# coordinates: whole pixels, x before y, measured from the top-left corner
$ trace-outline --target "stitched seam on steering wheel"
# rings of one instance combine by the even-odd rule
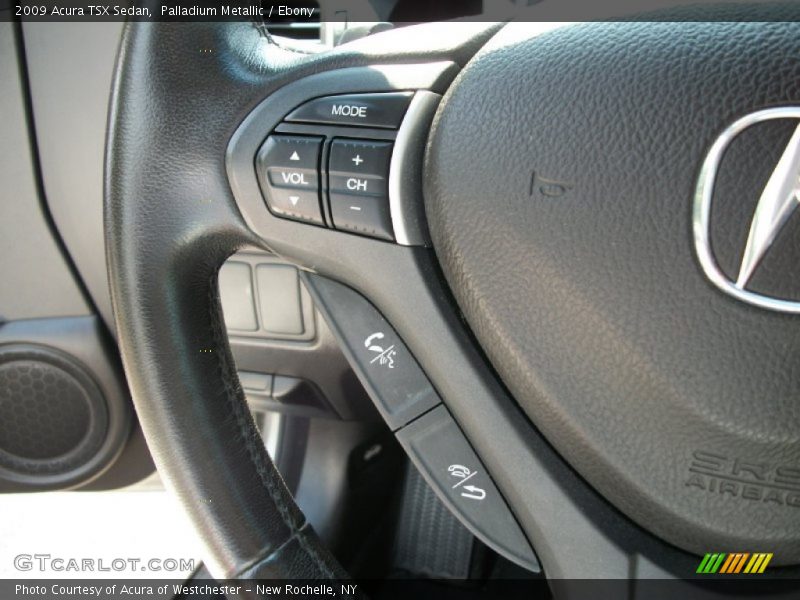
[[[302,530],[302,525],[295,527],[287,505],[283,501],[275,484],[269,477],[269,467],[265,464],[263,454],[264,450],[260,437],[256,431],[250,414],[245,409],[245,405],[236,387],[230,385],[230,381],[237,377],[235,369],[229,362],[226,352],[212,352],[216,357],[227,401],[231,408],[238,427],[244,439],[248,453],[264,488],[277,508],[283,522],[290,529],[291,537],[297,537],[300,546],[319,570],[329,578],[333,578],[333,574],[324,560],[309,544]],[[217,290],[217,274],[213,273],[209,283],[208,295],[212,338],[216,348],[224,348],[226,339],[219,316],[219,298]]]
[[[269,44],[281,50],[292,52],[306,56],[317,54],[314,52],[290,47],[279,44],[277,42],[267,28],[266,24],[262,21],[254,21],[254,26],[260,34],[260,35],[266,39]]]
[[[262,554],[248,565],[240,570],[235,578],[241,578],[243,574],[251,572],[255,575],[262,565],[271,561],[273,556],[279,553],[290,546],[295,539],[302,547],[307,530],[312,526],[306,522],[303,526],[292,535],[283,543],[278,547],[272,550],[266,555]],[[330,578],[336,577],[330,570],[325,569]],[[355,598],[352,594],[341,595],[342,598]]]

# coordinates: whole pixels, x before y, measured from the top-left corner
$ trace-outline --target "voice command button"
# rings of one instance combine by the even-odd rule
[[[473,534],[508,559],[532,571],[540,571],[539,563],[522,531],[485,468],[445,406],[440,405],[396,432],[396,436],[420,472],[439,497]]]

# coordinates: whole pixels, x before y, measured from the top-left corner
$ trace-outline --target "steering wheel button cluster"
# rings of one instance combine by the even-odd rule
[[[258,174],[268,207],[273,213],[288,218],[324,224],[319,199],[319,165],[323,139],[319,137],[288,135],[270,135],[259,150],[256,160]]]
[[[302,277],[318,308],[341,345],[343,351],[386,422],[423,476],[439,497],[471,532],[502,555],[533,571],[540,571],[538,560],[490,475],[409,350],[389,323],[368,300],[352,289],[330,279],[304,272]]]
[[[432,118],[440,96],[429,92],[394,91],[369,93],[350,93],[314,98],[296,108],[276,124],[259,130],[255,164],[255,172],[265,201],[272,215],[408,246],[429,244],[421,200],[420,176],[423,147],[420,141]]]
[[[372,93],[339,95],[316,98],[300,106],[287,116],[285,120],[291,122],[306,122],[336,125],[351,125],[384,128],[397,128],[402,120],[413,94],[409,92],[392,92],[388,93]]]

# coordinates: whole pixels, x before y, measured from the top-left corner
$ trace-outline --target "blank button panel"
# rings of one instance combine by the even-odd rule
[[[299,281],[297,271],[293,266],[273,265],[259,265],[256,270],[256,279],[258,290],[262,329],[270,333],[297,335],[302,334],[304,330],[301,306]]]
[[[250,265],[246,263],[229,261],[221,269],[219,275],[219,285],[225,323],[227,328],[254,332],[257,328],[257,323],[253,298],[253,289],[251,276]]]
[[[263,339],[309,341],[315,338],[314,310],[310,295],[301,282],[296,268],[281,262],[271,255],[244,252],[237,254],[225,263],[219,273],[219,287],[224,319],[230,336]]]

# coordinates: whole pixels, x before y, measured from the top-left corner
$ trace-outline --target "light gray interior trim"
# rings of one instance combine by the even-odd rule
[[[0,99],[0,141],[0,255],[0,321],[60,316],[81,316],[90,314],[90,310],[58,245],[54,240],[39,197],[25,105],[25,96],[20,74],[13,22],[0,22]]]
[[[36,138],[38,143],[45,197],[56,226],[93,301],[107,326],[114,331],[105,260],[103,225],[103,175],[105,136],[110,88],[114,64],[123,24],[119,22],[24,22],[23,27]]]

